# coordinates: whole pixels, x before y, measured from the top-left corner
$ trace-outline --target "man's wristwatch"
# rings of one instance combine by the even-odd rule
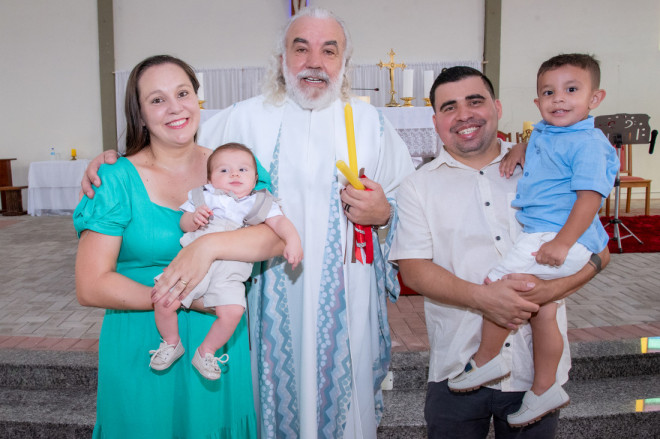
[[[394,208],[390,203],[390,212],[389,217],[386,223],[383,225],[377,226],[379,225],[374,225],[373,224],[372,229],[377,231],[379,230],[383,230],[389,228],[391,224],[394,212]]]
[[[590,262],[594,267],[596,271],[596,273],[599,273],[602,269],[602,261],[599,255],[594,253],[593,253],[591,257],[590,258]]]

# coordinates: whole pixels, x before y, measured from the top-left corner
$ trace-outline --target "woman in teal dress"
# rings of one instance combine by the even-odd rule
[[[80,236],[76,267],[76,289],[81,305],[106,308],[99,344],[99,368],[95,438],[249,438],[257,435],[253,401],[247,324],[244,317],[230,340],[217,356],[228,353],[230,361],[224,366],[221,380],[209,381],[198,374],[191,364],[194,349],[190,349],[167,370],[158,373],[150,368],[148,352],[160,339],[155,325],[151,297],[154,277],[162,272],[180,251],[179,207],[186,199],[188,190],[206,183],[206,160],[211,151],[194,143],[200,116],[197,94],[199,84],[190,66],[174,57],[158,56],[146,59],[132,70],[126,89],[127,154],[113,166],[103,166],[99,173],[103,181],[93,198],[84,197],[74,213],[74,224]],[[251,261],[267,259],[281,252],[282,244],[268,226],[256,226],[220,234],[187,250],[189,254],[197,250],[197,259],[233,259]],[[186,347],[199,345],[215,319],[214,315],[205,313],[202,304],[195,303],[192,310],[181,310],[178,317],[182,344]],[[179,277],[179,271],[168,270],[173,296],[185,297],[203,274],[203,268],[187,280]]]

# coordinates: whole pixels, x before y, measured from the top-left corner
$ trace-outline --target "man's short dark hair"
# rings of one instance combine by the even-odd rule
[[[480,71],[471,67],[465,66],[457,66],[449,68],[445,68],[435,80],[430,91],[430,100],[432,108],[435,110],[435,91],[438,86],[446,83],[457,82],[466,78],[475,76],[481,78],[493,99],[495,99],[495,95],[494,88],[490,80]]]
[[[590,74],[592,83],[592,89],[598,89],[600,86],[600,78],[601,74],[598,60],[593,55],[574,53],[569,54],[561,54],[553,57],[542,63],[537,74],[537,88],[540,76],[548,71],[556,69],[565,65],[568,65],[583,69]]]

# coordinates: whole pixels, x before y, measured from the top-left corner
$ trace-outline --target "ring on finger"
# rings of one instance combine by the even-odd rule
[[[178,281],[185,287],[187,286],[189,282],[187,281],[185,281],[181,279]]]
[[[345,212],[348,213],[349,213],[349,209],[352,207],[348,204],[347,203],[344,207]]]

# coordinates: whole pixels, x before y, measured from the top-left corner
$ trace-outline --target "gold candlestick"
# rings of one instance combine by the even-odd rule
[[[412,97],[404,97],[400,98],[404,101],[403,107],[412,107],[414,106],[410,103],[416,98]]]
[[[198,101],[199,105],[200,110],[201,109],[205,109],[203,105],[206,101],[204,100],[200,100]]]
[[[425,106],[430,107],[431,105],[431,103],[430,98],[424,98],[425,104]]]
[[[533,130],[533,125],[531,121],[523,121],[522,139],[524,143],[528,143],[530,137]]]
[[[392,48],[388,54],[390,57],[390,63],[384,63],[381,61],[377,64],[381,69],[384,67],[388,69],[390,78],[391,88],[390,92],[391,96],[390,102],[385,105],[388,107],[398,107],[401,105],[393,98],[396,93],[394,89],[394,70],[397,68],[405,69],[406,65],[403,63],[398,64],[394,63],[394,57],[395,53]]]

